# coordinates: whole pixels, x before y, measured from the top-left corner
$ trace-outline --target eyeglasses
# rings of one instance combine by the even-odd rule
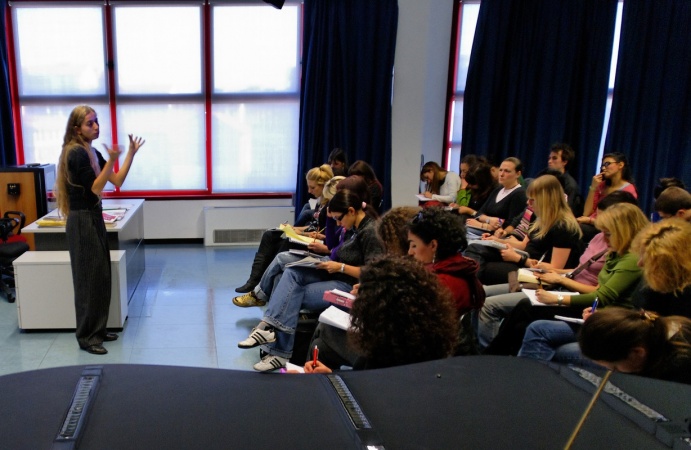
[[[414,216],[411,220],[412,225],[413,224],[416,224],[422,221],[423,219],[423,214],[421,210],[419,213]]]
[[[338,218],[334,217],[334,220],[337,222],[341,222],[344,217],[347,214],[345,213],[341,214]]]
[[[608,167],[609,165],[615,163],[611,161],[605,161],[607,162],[603,162],[601,166],[601,169],[604,169]]]

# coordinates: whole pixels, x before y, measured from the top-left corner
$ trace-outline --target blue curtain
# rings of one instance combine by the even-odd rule
[[[298,176],[296,189],[297,209],[307,200],[307,190],[304,176],[309,169],[324,163],[334,146],[345,149],[351,163],[360,158],[371,165],[384,187],[384,208],[390,208],[391,164],[391,109],[392,81],[398,16],[398,0],[304,0],[304,27]]]
[[[11,105],[9,81],[8,50],[6,41],[5,18],[7,11],[7,0],[0,0],[0,166],[5,167],[16,164],[16,156],[12,112]]]
[[[545,168],[550,145],[557,141],[570,143],[576,152],[576,164],[569,170],[581,187],[589,185],[599,148],[606,104],[610,63],[617,4],[617,0],[533,0],[482,0],[470,60],[464,99],[462,153],[491,154],[499,161],[508,156],[517,156],[525,163],[524,176],[533,176]]]
[[[632,169],[639,196],[641,207],[652,213],[653,189],[659,178],[673,176],[683,179],[688,188],[691,184],[691,29],[691,0],[626,0],[624,4],[620,45],[612,109],[605,148],[605,152],[620,151],[627,155]]]

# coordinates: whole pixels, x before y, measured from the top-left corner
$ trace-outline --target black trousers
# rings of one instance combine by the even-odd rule
[[[76,325],[76,337],[81,348],[102,344],[105,337],[111,298],[111,278],[110,257],[105,226],[100,209],[70,211],[66,225],[66,232],[70,256],[75,299]]]

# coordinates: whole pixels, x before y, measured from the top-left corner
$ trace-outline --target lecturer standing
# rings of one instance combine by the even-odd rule
[[[68,120],[59,161],[56,188],[59,213],[67,217],[66,234],[70,256],[75,298],[76,324],[76,335],[80,348],[92,354],[103,355],[108,352],[102,345],[104,341],[118,340],[118,335],[106,331],[110,303],[111,285],[110,257],[105,226],[102,215],[101,195],[107,181],[118,187],[123,184],[135,155],[145,141],[139,137],[129,136],[129,149],[120,170],[115,174],[114,166],[121,152],[120,148],[103,145],[108,155],[107,162],[91,143],[99,137],[99,125],[97,115],[93,108],[81,104],[73,109]]]

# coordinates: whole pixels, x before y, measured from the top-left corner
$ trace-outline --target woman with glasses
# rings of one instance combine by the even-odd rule
[[[594,176],[585,202],[583,215],[577,219],[580,224],[585,225],[583,228],[587,239],[597,233],[594,227],[595,220],[597,216],[597,206],[602,198],[613,192],[620,190],[631,193],[637,199],[637,191],[634,185],[630,167],[626,157],[623,153],[616,152],[604,155],[601,167],[601,172]]]
[[[328,205],[328,213],[345,231],[352,230],[351,236],[338,249],[333,258],[325,257],[312,267],[287,267],[272,293],[262,321],[254,328],[248,338],[238,343],[239,348],[251,348],[260,346],[265,356],[253,367],[258,371],[271,371],[284,367],[292,354],[295,337],[295,332],[301,309],[316,310],[325,309],[328,304],[323,299],[323,292],[334,289],[349,292],[360,276],[360,268],[375,257],[383,253],[383,247],[376,234],[374,224],[377,214],[370,205],[366,205],[359,196],[348,190],[343,190],[336,193]]]

